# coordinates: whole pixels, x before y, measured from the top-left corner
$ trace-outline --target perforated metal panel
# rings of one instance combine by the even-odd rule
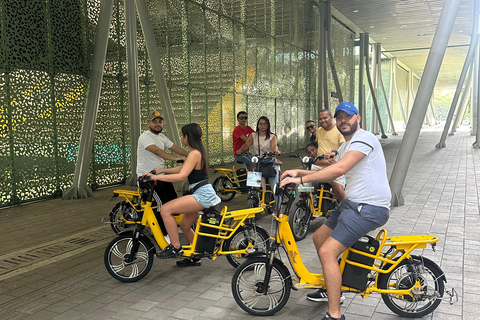
[[[305,0],[148,0],[147,4],[162,62],[178,129],[190,122],[198,122],[202,127],[211,165],[233,161],[231,134],[236,123],[236,113],[241,110],[249,112],[249,125],[255,127],[257,119],[263,115],[269,117],[273,129],[278,135],[282,153],[303,148],[307,139],[304,128],[305,119],[316,118],[316,99],[318,23],[318,9]],[[1,29],[0,40],[0,129],[0,207],[57,195],[72,184],[88,86],[88,74],[99,12],[99,0],[64,0],[30,1],[0,0]],[[92,188],[122,182],[130,172],[130,140],[127,72],[125,46],[125,29],[123,1],[114,1],[114,5],[88,182]],[[353,95],[353,33],[334,21],[332,39],[337,70],[347,100]],[[145,127],[147,111],[161,108],[141,28],[138,22],[137,31],[142,122]],[[333,83],[329,83],[329,90],[334,91]],[[165,131],[165,135],[179,134]]]

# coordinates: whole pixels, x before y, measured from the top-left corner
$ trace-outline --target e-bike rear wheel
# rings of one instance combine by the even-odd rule
[[[245,250],[248,246],[249,242],[251,242],[256,252],[261,251],[265,252],[269,246],[270,237],[267,231],[260,227],[253,225],[247,225],[241,227],[229,238],[224,241],[223,247],[223,251]],[[226,256],[229,263],[236,269],[243,261],[244,263],[247,253],[243,253],[241,254],[231,254]]]
[[[402,317],[409,318],[420,318],[434,311],[441,302],[444,292],[444,277],[440,267],[430,260],[419,256],[412,256],[424,263],[422,265],[412,267],[408,260],[404,260],[393,270],[388,274],[382,275],[379,280],[379,288],[393,290],[391,289],[405,290],[412,287],[418,278],[421,285],[421,291],[412,296],[408,295],[382,294],[382,299],[390,310]],[[416,272],[418,277],[414,276]]]
[[[111,211],[109,215],[110,225],[112,229],[116,234],[120,234],[122,232],[128,231],[134,228],[135,224],[127,224],[126,221],[134,221],[139,219],[138,213],[131,205],[131,204],[126,201],[118,202]]]
[[[152,244],[147,240],[141,237],[138,240],[139,244],[132,261],[127,263],[127,260],[131,254],[134,239],[132,234],[125,234],[119,236],[110,242],[105,251],[104,258],[104,263],[107,270],[113,278],[126,283],[138,281],[148,274],[153,265],[154,255]]]
[[[268,286],[266,290],[262,290],[267,266],[265,257],[255,257],[247,260],[236,269],[232,279],[232,293],[236,302],[242,309],[250,314],[257,316],[269,316],[274,314],[283,308],[288,301],[290,295],[291,287],[288,282],[289,275],[279,260],[274,260]]]
[[[235,197],[236,193],[235,191],[230,191],[228,192],[224,190],[228,189],[226,190],[230,189],[231,190],[235,187],[239,188],[238,187],[238,185],[234,185],[231,181],[224,176],[219,176],[221,177],[216,178],[213,183],[212,185],[216,193],[220,198],[222,202],[226,202],[230,201]]]
[[[310,225],[311,215],[307,206],[306,203],[298,203],[293,213],[289,215],[289,222],[295,241],[299,241],[303,240],[306,236],[309,225]]]

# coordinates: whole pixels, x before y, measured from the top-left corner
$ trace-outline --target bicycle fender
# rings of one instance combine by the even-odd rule
[[[140,238],[141,238],[150,244],[154,254],[157,252],[156,247],[153,240],[149,235],[142,232],[140,233]],[[133,230],[128,230],[120,233],[117,235],[132,235],[132,237],[134,233]]]
[[[277,261],[282,268],[284,269],[285,273],[289,275],[288,278],[289,279],[285,279],[286,283],[290,285],[291,289],[298,291],[298,290],[293,284],[292,277],[289,270],[288,269],[283,262],[283,261],[277,258],[274,258],[274,261]],[[246,259],[258,257],[267,259],[267,256],[265,252],[253,252],[255,253],[248,254],[246,258],[248,258]]]
[[[250,224],[244,224],[244,225],[247,229],[250,225],[252,228],[253,229],[260,229],[266,233],[266,234],[270,236],[268,231],[263,227],[259,225],[256,225],[254,226]]]
[[[429,261],[432,265],[432,269],[435,269],[440,275],[441,273],[440,279],[442,279],[446,284],[447,282],[447,280],[444,272],[443,271],[436,263],[429,259],[425,257],[421,256],[412,255],[412,258],[415,258],[419,260],[425,260]]]
[[[410,256],[413,258],[420,261],[424,260],[429,261],[432,265],[432,269],[435,269],[440,275],[441,273],[440,279],[447,283],[447,280],[445,274],[437,264],[431,260],[423,256],[413,255]],[[378,277],[378,282],[382,281],[381,280],[381,277],[386,276],[386,274],[379,274]],[[384,266],[384,269],[389,269],[387,268],[391,265],[389,264],[388,264]],[[398,258],[393,260],[398,260]]]

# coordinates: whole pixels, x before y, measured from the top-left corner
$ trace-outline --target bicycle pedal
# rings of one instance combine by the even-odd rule
[[[299,283],[297,283],[293,286],[297,289],[318,289],[322,287],[321,285],[317,284]]]

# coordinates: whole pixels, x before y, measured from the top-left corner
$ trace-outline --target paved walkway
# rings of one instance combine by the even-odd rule
[[[226,319],[249,319],[253,318],[238,307],[231,294],[230,283],[234,270],[223,256],[214,261],[203,259],[202,267],[177,268],[174,261],[156,260],[150,273],[139,282],[126,284],[114,280],[107,272],[103,264],[103,255],[106,244],[115,237],[109,226],[101,224],[101,219],[107,215],[116,202],[107,202],[114,188],[95,191],[92,198],[66,201],[58,199],[34,203],[0,210],[3,228],[0,237],[0,319]],[[447,139],[447,148],[434,149],[443,127],[438,126],[422,132],[403,190],[405,206],[393,208],[387,227],[389,235],[434,234],[440,238],[436,253],[426,249],[424,254],[439,264],[446,273],[448,289],[455,287],[459,294],[459,302],[452,306],[444,301],[435,312],[423,319],[478,319],[477,311],[480,306],[480,295],[477,288],[480,280],[480,221],[479,217],[480,151],[471,147],[475,139],[466,128],[461,128],[455,135]],[[400,319],[385,306],[379,294],[375,294],[364,300],[352,293],[346,293],[346,300],[342,308],[348,320],[377,320]],[[327,310],[327,303],[316,303],[306,300],[307,290],[293,291],[286,307],[271,318],[278,319],[321,319]],[[306,239],[298,243],[303,261],[314,272],[321,271],[311,240],[311,233],[322,224],[322,219],[315,219]],[[401,135],[382,140],[390,175],[401,141]],[[242,208],[247,200],[245,194],[226,204],[232,208]],[[284,169],[298,167],[298,160],[284,157]],[[259,221],[270,231],[271,217],[265,217]]]

